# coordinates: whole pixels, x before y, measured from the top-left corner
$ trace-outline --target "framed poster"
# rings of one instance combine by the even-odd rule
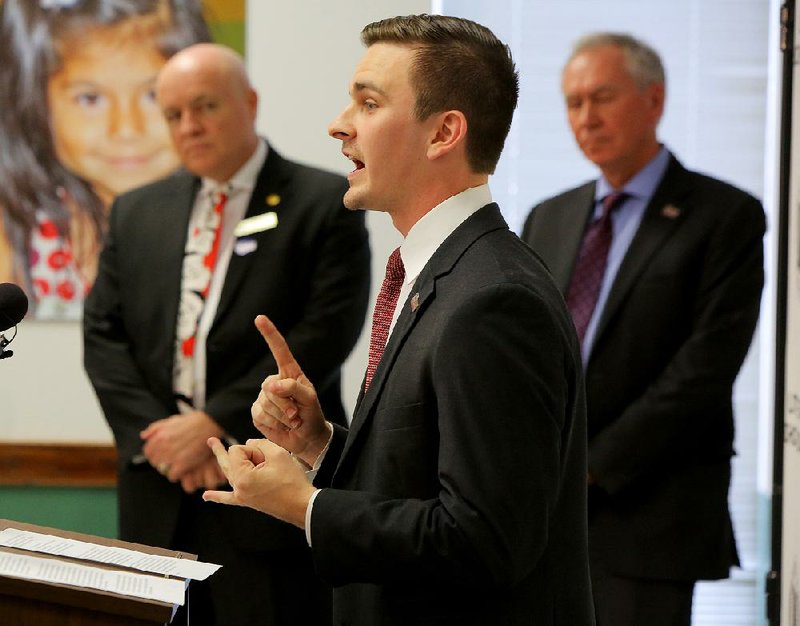
[[[110,208],[116,195],[166,175],[180,165],[155,98],[155,82],[158,71],[172,54],[197,42],[216,40],[244,53],[245,37],[245,0],[137,0],[128,2],[69,0],[0,0],[0,127],[0,281],[18,284],[30,298],[29,317],[40,320],[79,320],[83,301],[93,282]]]

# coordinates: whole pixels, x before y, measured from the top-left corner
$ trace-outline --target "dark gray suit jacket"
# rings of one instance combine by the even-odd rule
[[[243,256],[232,254],[215,318],[206,343],[207,375],[206,412],[238,441],[261,436],[252,424],[250,409],[264,378],[278,370],[271,355],[252,322],[257,314],[267,314],[285,335],[292,350],[315,381],[322,401],[335,419],[344,417],[340,397],[340,366],[355,344],[365,317],[369,286],[369,248],[363,213],[347,211],[340,202],[348,184],[342,177],[287,161],[272,148],[259,175],[246,216],[276,211],[278,227],[252,235],[257,250]],[[179,484],[171,484],[148,465],[132,466],[131,459],[141,451],[140,431],[153,421],[178,413],[172,390],[172,367],[181,270],[189,217],[200,180],[184,171],[118,197],[112,208],[108,239],[100,258],[99,274],[85,305],[84,332],[85,366],[115,437],[119,455],[119,494],[121,539],[169,547],[177,524],[182,491]],[[220,518],[220,524],[244,550],[266,550],[306,546],[300,530],[251,510],[209,505],[203,509]],[[268,195],[280,198],[276,207],[266,204]]]
[[[540,261],[508,228],[494,203],[473,214],[447,238],[421,272],[397,322],[367,394],[360,399],[348,434],[339,427],[315,483],[324,488],[315,501],[311,522],[312,549],[318,572],[334,585],[334,623],[366,625],[503,625],[508,624],[582,626],[594,623],[588,579],[586,543],[585,446],[585,411],[577,339],[558,291]]]
[[[594,348],[586,367],[590,472],[601,487],[590,490],[589,513],[590,545],[611,570],[626,576],[686,580],[726,577],[737,560],[727,501],[733,443],[732,385],[749,347],[758,315],[763,278],[762,240],[766,221],[759,201],[729,184],[685,169],[673,156],[620,267],[599,322]],[[594,185],[593,181],[539,204],[527,219],[522,236],[546,262],[562,292],[566,291],[584,228],[593,209]]]

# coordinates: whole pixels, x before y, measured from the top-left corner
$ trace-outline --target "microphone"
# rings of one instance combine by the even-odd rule
[[[16,285],[11,283],[0,283],[0,333],[12,327],[15,327],[24,317],[28,309],[28,299],[22,289]],[[15,332],[11,339],[6,339],[4,335],[0,334],[0,360],[13,356],[13,351],[5,349],[16,336],[16,328]]]
[[[23,319],[27,312],[28,308],[28,298],[20,287],[12,283],[0,283],[0,333],[16,325]]]

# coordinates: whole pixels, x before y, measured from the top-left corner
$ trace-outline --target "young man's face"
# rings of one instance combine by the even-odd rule
[[[342,141],[342,152],[354,162],[355,168],[348,176],[350,187],[344,198],[344,205],[351,209],[371,209],[395,213],[407,208],[414,195],[415,182],[426,163],[426,145],[431,130],[414,116],[415,94],[408,77],[415,51],[409,46],[383,43],[370,45],[357,67],[350,86],[350,103],[329,128],[329,135]]]
[[[61,46],[62,67],[48,78],[47,91],[50,122],[56,155],[65,167],[90,183],[97,194],[108,204],[115,195],[165,175],[177,167],[179,163],[154,95],[155,77],[165,61],[153,44],[119,34],[113,26],[90,30],[81,42],[66,42]]]

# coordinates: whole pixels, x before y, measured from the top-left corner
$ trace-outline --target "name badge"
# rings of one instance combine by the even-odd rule
[[[258,247],[257,241],[249,237],[244,237],[236,240],[234,246],[234,253],[238,256],[245,256],[255,251]]]
[[[234,230],[234,236],[238,238],[243,237],[268,230],[276,228],[278,224],[278,215],[273,211],[243,219],[237,225]]]

